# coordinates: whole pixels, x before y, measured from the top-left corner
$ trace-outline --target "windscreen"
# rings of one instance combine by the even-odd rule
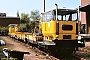
[[[10,25],[11,28],[14,28],[16,26],[14,25]]]
[[[57,19],[60,20],[68,20],[66,21],[71,20],[77,20],[78,18],[78,13],[76,11],[70,10],[72,11],[66,10],[67,11],[63,10],[59,10],[57,13]],[[56,17],[56,11],[52,11],[54,12],[53,16],[55,21]]]

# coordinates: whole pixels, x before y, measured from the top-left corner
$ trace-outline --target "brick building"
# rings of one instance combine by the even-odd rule
[[[86,12],[82,12],[81,15],[81,19],[82,21],[81,20],[82,24],[86,24]],[[81,6],[86,6],[84,5],[90,4],[90,0],[81,0]]]
[[[19,24],[20,22],[20,18],[18,17],[8,17],[7,18],[6,13],[0,13],[0,26],[4,26],[5,27],[9,25],[10,24]]]
[[[85,24],[86,32],[86,33],[90,33],[89,30],[90,32],[90,0],[81,0],[81,3],[82,9],[80,9],[84,12],[81,12],[81,23],[84,24]],[[88,27],[87,28],[87,26],[88,26]]]

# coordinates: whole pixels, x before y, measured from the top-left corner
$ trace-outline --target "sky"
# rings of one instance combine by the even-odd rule
[[[0,0],[0,13],[6,13],[7,16],[12,16],[16,17],[17,9],[21,15],[21,13],[26,13],[31,14],[29,13],[33,10],[39,10],[41,14],[43,12],[44,12],[43,8],[44,6],[43,1],[45,0]],[[55,3],[59,4],[58,5],[58,8],[62,8],[65,7],[69,9],[73,9],[77,8],[81,5],[80,0],[46,0],[46,11],[50,10],[55,8]]]

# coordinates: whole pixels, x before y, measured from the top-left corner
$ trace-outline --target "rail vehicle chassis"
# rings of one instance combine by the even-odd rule
[[[43,51],[50,54],[51,55],[59,59],[62,59],[67,58],[71,55],[75,53],[78,49],[78,47],[84,47],[86,45],[82,44],[78,44],[78,40],[57,40],[57,39],[53,41],[53,44],[52,42],[44,41],[41,43],[38,41],[38,48]]]
[[[58,40],[56,39],[52,41],[54,42],[45,41],[47,40],[39,41],[31,41],[33,42],[29,41],[31,40],[25,39],[25,42],[24,41],[24,40],[18,38],[17,40],[16,37],[12,37],[8,36],[11,38],[25,43],[29,45],[33,47],[35,47],[46,53],[55,57],[59,59],[69,58],[69,56],[75,53],[78,49],[78,47],[85,47],[85,46],[84,42],[83,44],[77,42],[80,40]],[[81,39],[80,41],[82,41]]]

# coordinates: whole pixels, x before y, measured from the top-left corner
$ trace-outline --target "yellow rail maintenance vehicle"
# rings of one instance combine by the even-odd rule
[[[28,35],[31,36],[32,36],[32,33],[24,32],[19,32],[18,28],[18,24],[9,24],[9,31],[8,36],[9,34],[10,38],[14,39],[27,43],[25,39],[26,39]]]
[[[78,43],[79,39],[78,41],[78,37],[80,30],[80,24],[81,24],[79,20],[78,19],[78,14],[79,16],[78,11],[77,9],[73,10],[69,9],[58,9],[57,3],[56,5],[56,9],[55,9],[42,13],[42,21],[40,25],[41,25],[42,33],[44,39],[40,47],[42,50],[42,48],[47,50],[44,51],[47,51],[53,55],[58,58],[65,58],[65,56],[67,56],[71,54],[77,50],[79,46],[80,47],[84,47],[86,45],[83,43]]]
[[[85,46],[84,42],[82,45],[82,43],[78,43],[79,39],[78,41],[78,37],[80,30],[80,21],[78,21],[78,11],[77,9],[73,10],[69,9],[58,9],[57,3],[56,5],[56,9],[55,9],[42,13],[42,18],[40,20],[40,24],[39,22],[40,27],[39,28],[35,28],[35,33],[34,31],[33,36],[31,33],[23,32],[18,32],[18,26],[14,24],[9,25],[10,29],[9,27],[9,35],[14,38],[17,39],[18,39],[30,44],[31,45],[38,48],[43,51],[50,54],[51,55],[55,56],[57,58],[61,59],[67,57],[72,54],[73,54],[73,51],[75,54],[75,50],[76,51],[78,47],[83,47]]]

